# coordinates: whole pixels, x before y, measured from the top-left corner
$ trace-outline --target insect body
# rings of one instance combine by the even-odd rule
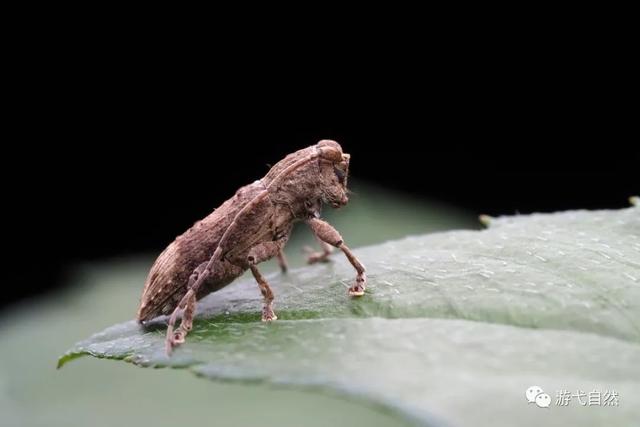
[[[356,281],[348,290],[351,296],[363,296],[366,284],[365,269],[345,244],[339,233],[329,224],[319,218],[322,205],[327,203],[336,209],[348,203],[347,182],[350,155],[343,153],[337,141],[323,140],[317,144],[290,154],[271,168],[264,178],[239,189],[234,196],[171,243],[160,255],[152,267],[146,281],[137,315],[138,322],[143,322],[164,314],[170,314],[166,342],[167,353],[184,341],[187,333],[191,330],[197,300],[229,284],[246,270],[250,269],[263,296],[262,321],[277,320],[273,307],[274,295],[269,285],[257,268],[257,264],[277,256],[281,267],[286,272],[286,262],[282,251],[289,237],[294,221],[306,221],[324,249],[309,255],[309,263],[326,260],[334,247],[341,249],[357,272]],[[178,328],[174,330],[178,315],[182,310],[182,319]]]

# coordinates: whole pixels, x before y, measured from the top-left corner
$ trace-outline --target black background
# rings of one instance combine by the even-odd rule
[[[35,90],[16,104],[18,131],[13,149],[3,157],[8,201],[5,207],[8,259],[0,304],[4,305],[48,291],[53,292],[65,283],[67,271],[77,262],[144,252],[159,253],[171,240],[234,193],[235,189],[264,175],[268,167],[288,153],[326,138],[338,140],[352,156],[351,176],[415,195],[448,202],[476,213],[507,214],[582,208],[618,208],[628,205],[628,196],[639,193],[637,119],[628,104],[627,81],[618,69],[585,73],[581,67],[512,68],[500,70],[467,69],[465,64],[422,74],[403,70],[354,73],[333,68],[325,75],[304,78],[250,72],[210,74],[185,70],[103,66],[68,75],[63,73],[38,83]]]

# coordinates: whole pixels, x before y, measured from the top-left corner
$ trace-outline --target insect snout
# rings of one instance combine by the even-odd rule
[[[331,206],[334,208],[339,208],[344,206],[348,203],[349,199],[347,195],[345,193],[341,198],[340,200],[334,200],[330,202]]]

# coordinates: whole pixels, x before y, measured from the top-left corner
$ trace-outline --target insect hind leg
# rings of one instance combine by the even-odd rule
[[[186,336],[193,326],[193,319],[195,312],[197,299],[196,294],[199,287],[210,277],[211,273],[207,263],[203,263],[194,270],[189,279],[187,287],[187,292],[180,301],[174,310],[169,320],[165,344],[167,355],[170,355],[173,348],[180,344],[184,343]],[[177,321],[178,313],[183,310],[182,318],[179,327],[174,330],[175,325]]]

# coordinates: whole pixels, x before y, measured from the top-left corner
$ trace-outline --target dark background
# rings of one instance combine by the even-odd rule
[[[436,74],[406,76],[401,73],[370,78],[351,74],[333,84],[243,75],[177,74],[106,69],[40,82],[37,91],[17,106],[32,115],[20,122],[20,137],[13,153],[4,156],[5,170],[17,163],[24,165],[4,179],[9,197],[7,231],[9,254],[0,306],[56,289],[64,284],[70,267],[79,262],[143,252],[158,253],[175,237],[226,199],[239,187],[265,175],[268,166],[293,151],[326,138],[335,139],[352,155],[351,176],[399,191],[456,205],[471,211],[495,215],[586,208],[620,208],[628,205],[628,197],[639,192],[637,119],[625,101],[627,88],[619,73],[602,74],[573,71],[514,70],[509,74],[475,70],[471,79],[464,69],[441,70]]]

